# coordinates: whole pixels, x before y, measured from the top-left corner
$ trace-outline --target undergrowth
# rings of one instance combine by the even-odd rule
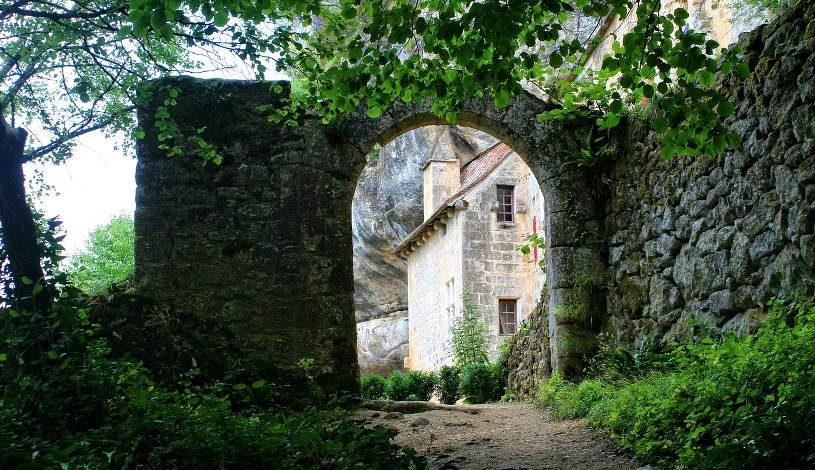
[[[615,441],[641,459],[663,467],[690,468],[801,468],[815,466],[815,313],[815,306],[802,303],[785,305],[778,300],[769,304],[769,317],[755,335],[740,337],[729,335],[719,339],[706,338],[695,344],[684,345],[666,354],[649,353],[643,356],[612,348],[605,349],[605,360],[594,366],[594,377],[573,384],[557,374],[540,386],[536,398],[539,405],[551,407],[557,418],[586,418],[589,424],[605,429]]]

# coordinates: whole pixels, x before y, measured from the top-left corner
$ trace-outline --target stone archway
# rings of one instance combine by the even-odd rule
[[[203,168],[193,157],[166,158],[152,124],[152,112],[142,111],[139,118],[148,135],[137,145],[136,274],[147,292],[176,309],[190,311],[223,324],[235,334],[236,345],[251,364],[284,382],[302,374],[298,361],[308,357],[320,384],[328,390],[357,390],[353,292],[351,200],[368,151],[402,133],[425,125],[445,124],[431,113],[429,103],[394,105],[375,121],[360,113],[349,116],[341,125],[327,126],[308,116],[296,127],[271,125],[256,106],[280,101],[268,83],[180,78],[156,81],[155,90],[170,81],[181,91],[173,115],[183,130],[206,128],[206,139],[220,148],[225,158],[221,166]],[[605,245],[599,213],[591,197],[587,178],[572,164],[587,141],[591,122],[541,122],[535,117],[549,106],[531,94],[523,94],[499,110],[486,98],[466,102],[458,123],[490,133],[517,151],[541,183],[546,205],[545,221],[550,337],[553,370],[569,374],[577,371],[584,353],[593,348],[605,296],[599,287],[605,275]]]

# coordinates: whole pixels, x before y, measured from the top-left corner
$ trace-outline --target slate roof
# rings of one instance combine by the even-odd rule
[[[445,213],[449,207],[453,207],[459,202],[476,186],[488,176],[513,152],[511,148],[505,144],[499,142],[485,151],[460,169],[460,186],[458,191],[447,199],[436,211],[411,233],[394,249],[392,253],[398,253],[407,247]]]

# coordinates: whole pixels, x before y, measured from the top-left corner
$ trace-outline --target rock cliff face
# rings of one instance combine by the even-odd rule
[[[383,147],[379,153],[370,156],[368,164],[360,176],[352,205],[355,292],[355,310],[357,322],[358,352],[361,371],[382,373],[401,367],[407,352],[407,272],[405,260],[391,253],[398,243],[422,222],[422,166],[428,159],[437,157],[458,158],[464,164],[494,143],[496,138],[473,129],[454,126],[427,126],[401,135]]]

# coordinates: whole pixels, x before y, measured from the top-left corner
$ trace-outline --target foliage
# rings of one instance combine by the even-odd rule
[[[528,255],[537,248],[541,250],[541,254],[538,263],[539,268],[544,272],[546,271],[546,251],[545,234],[531,233],[526,238],[526,243],[518,247],[518,251],[525,255]]]
[[[662,95],[664,106],[658,112],[657,131],[665,136],[666,155],[714,153],[737,143],[720,122],[732,112],[732,105],[714,88],[713,73],[746,72],[737,51],[725,50],[701,33],[687,29],[688,12],[681,8],[669,13],[660,12],[660,0],[579,0],[544,2],[473,0],[344,0],[340,2],[287,2],[255,3],[232,0],[132,0],[130,16],[138,35],[153,30],[161,37],[171,37],[173,23],[192,15],[208,26],[203,31],[229,30],[247,22],[269,21],[282,26],[273,28],[260,47],[244,49],[246,58],[253,60],[261,52],[275,53],[278,69],[292,71],[307,90],[275,119],[292,121],[292,114],[306,106],[316,109],[326,123],[364,104],[370,117],[378,117],[394,101],[413,103],[428,99],[435,114],[453,123],[459,117],[463,101],[472,97],[489,97],[501,109],[523,91],[522,82],[540,88],[561,106],[541,117],[549,119],[600,112],[598,123],[602,129],[617,126],[627,104]],[[620,38],[613,29],[600,39],[574,32],[573,23],[583,21],[591,32],[599,29],[606,15],[637,18],[635,28]],[[586,55],[602,39],[611,39],[615,46],[597,74],[584,74]],[[258,36],[244,33],[248,39]]]
[[[394,433],[383,428],[367,429],[355,423],[337,401],[323,409],[308,409],[297,412],[269,406],[268,396],[279,393],[272,380],[259,379],[246,383],[240,381],[240,371],[229,371],[221,378],[205,377],[190,363],[184,373],[177,369],[171,374],[157,373],[127,354],[112,354],[109,342],[117,339],[113,325],[100,326],[94,318],[113,318],[109,312],[95,313],[98,309],[116,311],[116,302],[86,305],[87,298],[61,280],[58,273],[54,285],[60,288],[50,311],[27,312],[7,300],[0,310],[0,380],[4,383],[0,411],[0,468],[206,468],[217,466],[224,468],[342,468],[365,467],[423,468],[423,462],[409,449],[403,451],[390,442]],[[130,336],[165,336],[163,325],[153,318],[140,325],[141,330],[120,330]],[[43,252],[58,260],[58,238],[51,234],[43,237]],[[138,303],[137,296],[125,296],[124,304]]]
[[[385,392],[385,398],[392,400],[421,400],[426,401],[430,399],[433,393],[435,386],[435,377],[434,373],[415,370],[411,370],[406,372],[394,371],[386,377]]]
[[[667,354],[652,356],[644,361],[654,365],[650,373],[636,367],[630,377],[624,378],[615,364],[598,370],[618,369],[615,373],[573,384],[556,375],[541,385],[536,398],[543,406],[552,406],[558,417],[587,417],[590,423],[607,429],[617,442],[641,458],[661,465],[688,468],[798,468],[811,466],[815,460],[815,439],[811,433],[815,421],[815,306],[799,303],[787,306],[775,300],[769,305],[769,317],[754,336],[737,337],[730,335],[720,340],[704,339],[698,343],[682,346]],[[634,353],[623,359],[623,370],[632,367]]]
[[[386,381],[385,377],[375,374],[365,374],[360,378],[361,386],[361,397],[368,399],[383,399],[386,395]]]
[[[446,365],[441,367],[438,373],[438,378],[436,386],[436,392],[441,403],[451,405],[456,403],[461,396],[460,389],[460,368],[456,366],[450,366]]]
[[[503,389],[499,384],[501,377],[501,371],[498,365],[487,363],[475,363],[467,365],[461,367],[460,390],[466,402],[474,404],[483,403],[498,400]]]
[[[463,312],[462,316],[454,320],[451,326],[451,344],[456,365],[463,366],[488,362],[488,327],[481,319],[476,307],[468,291],[462,293]]]
[[[78,307],[76,296],[63,295],[46,316],[6,308],[1,314],[4,328],[0,330],[0,375],[8,381],[0,411],[0,463],[4,468],[28,464],[39,467],[86,466],[97,468],[118,468],[135,465],[150,468],[200,468],[218,465],[227,468],[263,467],[273,465],[277,468],[345,468],[375,465],[408,469],[421,464],[412,451],[403,451],[390,442],[394,432],[380,428],[369,430],[354,423],[343,412],[310,410],[295,413],[267,407],[255,397],[263,397],[275,385],[262,379],[248,385],[232,382],[197,383],[195,369],[180,377],[182,387],[164,387],[153,382],[150,371],[131,359],[111,357],[105,339],[99,335],[100,328],[89,320],[86,308]]]
[[[106,224],[95,228],[90,233],[84,250],[76,254],[69,259],[68,270],[69,279],[84,292],[92,295],[100,293],[110,285],[123,280],[132,275],[134,268],[134,245],[135,237],[133,220],[130,216],[115,216]]]
[[[720,0],[714,3],[714,6],[719,6],[723,3],[736,11],[736,19],[748,18],[751,15],[762,17],[763,10],[778,15],[788,8],[792,2],[791,0]]]

